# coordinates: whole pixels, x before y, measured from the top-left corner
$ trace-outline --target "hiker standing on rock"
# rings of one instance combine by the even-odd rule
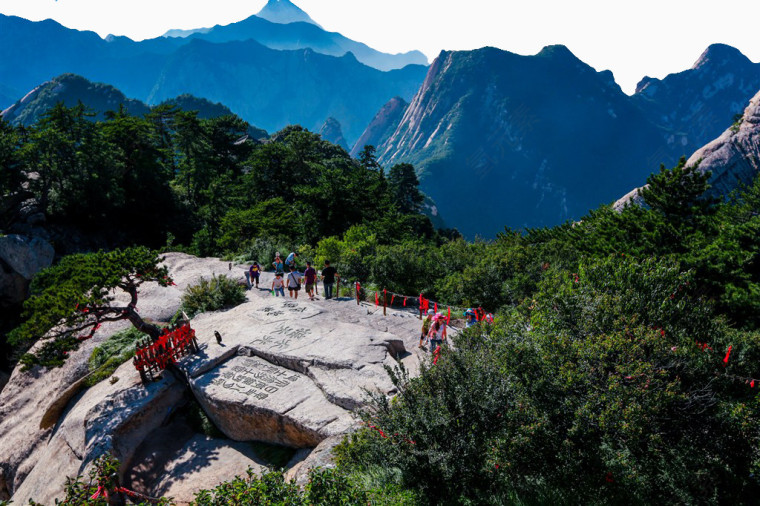
[[[260,266],[255,260],[249,269],[249,274],[251,282],[251,286],[252,288],[255,279],[255,287],[258,288],[259,286],[259,281],[261,270]]]
[[[325,300],[332,298],[333,294],[333,286],[335,282],[335,278],[337,274],[337,270],[331,266],[329,261],[325,261],[325,265],[322,271],[322,276],[324,291]]]
[[[281,273],[277,272],[273,281],[272,285],[272,289],[273,295],[278,296],[284,296],[284,281]]]
[[[298,293],[301,288],[301,274],[297,271],[296,271],[294,266],[290,266],[290,273],[288,274],[287,281],[288,290],[291,297],[297,299],[298,297]]]
[[[435,310],[429,309],[423,323],[420,337],[419,348],[423,349],[424,347],[423,343],[427,336],[432,323],[433,316]]]
[[[305,289],[310,298],[310,300],[314,300],[314,290],[316,283],[317,274],[316,270],[312,267],[311,262],[307,261],[306,263],[307,267],[304,273],[305,285]]]
[[[436,348],[442,345],[446,339],[447,333],[445,321],[445,317],[440,313],[434,315],[432,325],[428,333],[430,340],[431,353],[435,353]]]

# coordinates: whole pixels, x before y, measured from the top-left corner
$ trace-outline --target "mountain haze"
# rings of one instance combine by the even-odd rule
[[[360,42],[354,41],[338,33],[325,31],[316,24],[301,22],[282,24],[270,21],[256,15],[228,25],[218,25],[208,29],[202,29],[188,36],[212,42],[226,42],[252,39],[270,48],[288,50],[310,48],[319,53],[335,56],[342,56],[348,52],[353,53],[360,62],[380,70],[390,70],[402,68],[410,64],[427,65],[427,58],[420,51],[412,51],[393,55],[378,51]]]
[[[161,37],[139,42],[123,37],[100,38],[96,33],[68,29],[51,20],[33,22],[16,17],[0,15],[0,84],[6,89],[28,91],[58,75],[73,72],[91,81],[107,83],[116,87],[127,96],[152,104],[187,93],[224,104],[248,122],[272,132],[294,122],[317,132],[326,118],[332,116],[341,123],[345,137],[351,144],[357,139],[378,109],[394,95],[411,98],[424,78],[426,67],[413,65],[387,72],[366,66],[349,53],[339,57],[324,55],[310,49],[278,50],[269,48],[251,39],[237,40],[229,32],[210,30],[209,38],[221,37],[218,43],[202,39],[203,33],[184,38]],[[318,27],[305,23],[279,25],[256,18],[255,26],[284,27],[300,26],[320,31]],[[21,93],[10,99],[17,101]]]
[[[213,44],[199,39],[194,39],[168,57],[147,98],[147,103],[158,103],[168,98],[187,93],[223,103],[249,122],[256,118],[255,124],[269,131],[276,131],[289,124],[298,124],[317,132],[326,118],[332,116],[340,122],[345,136],[351,142],[359,137],[377,109],[395,94],[413,95],[426,71],[425,67],[416,66],[385,72],[363,65],[350,53],[340,58],[319,54],[309,49],[286,51],[272,50],[252,40]]]
[[[308,14],[288,0],[269,0],[265,6],[256,14],[257,17],[262,18],[274,23],[287,24],[297,22],[304,22],[312,24],[321,28]]]

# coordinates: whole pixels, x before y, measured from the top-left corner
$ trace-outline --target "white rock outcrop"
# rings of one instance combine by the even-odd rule
[[[122,461],[121,477],[139,492],[154,495],[173,495],[181,504],[190,500],[194,492],[244,473],[249,466],[259,473],[267,462],[257,456],[247,441],[274,443],[301,449],[292,476],[303,481],[314,462],[329,462],[329,449],[346,433],[359,426],[354,411],[367,403],[367,391],[391,396],[395,390],[384,369],[400,360],[413,375],[427,354],[416,347],[421,323],[413,312],[390,310],[384,318],[382,309],[350,300],[310,300],[273,297],[265,288],[249,290],[245,303],[229,310],[202,314],[192,320],[201,352],[181,360],[174,372],[166,371],[158,382],[143,386],[131,363],[121,365],[112,378],[82,392],[83,379],[88,373],[87,361],[94,347],[128,324],[120,322],[103,326],[92,340],[85,342],[60,369],[15,371],[0,395],[0,498],[11,496],[15,503],[23,504],[30,498],[49,504],[62,495],[66,477],[84,473],[91,461],[108,451]],[[245,267],[214,259],[202,259],[175,253],[166,255],[165,262],[177,286],[162,288],[152,284],[141,287],[138,304],[142,317],[165,322],[178,311],[183,288],[213,274],[226,274],[243,283]],[[199,434],[187,433],[166,445],[159,444],[178,422],[174,413],[194,397],[227,439],[213,438]],[[262,274],[261,286],[271,284],[272,274]],[[215,331],[223,337],[217,344]]]

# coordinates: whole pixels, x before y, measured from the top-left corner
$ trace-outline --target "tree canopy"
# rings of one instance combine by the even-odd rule
[[[124,250],[70,255],[65,257],[57,264],[41,272],[35,277],[31,287],[32,296],[24,303],[24,323],[11,332],[9,341],[15,346],[28,348],[41,339],[46,343],[32,354],[27,354],[23,360],[25,364],[60,365],[65,359],[66,353],[76,348],[79,342],[92,337],[102,323],[128,319],[136,329],[156,339],[160,334],[160,329],[154,325],[146,323],[138,314],[137,306],[139,287],[147,282],[155,282],[162,286],[168,286],[172,281],[165,266],[159,265],[162,259],[154,252],[144,247],[135,247]],[[117,290],[125,293],[130,298],[126,304],[114,304]]]

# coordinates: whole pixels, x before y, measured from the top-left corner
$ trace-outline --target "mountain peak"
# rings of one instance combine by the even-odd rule
[[[536,56],[547,57],[558,59],[577,61],[578,59],[565,45],[559,44],[553,45],[548,45],[542,48]]]
[[[322,27],[311,19],[307,13],[288,0],[268,0],[267,4],[255,15],[271,22],[281,24],[287,24],[297,22],[305,22]]]
[[[709,46],[701,55],[691,69],[698,69],[709,65],[714,66],[722,66],[726,64],[737,65],[752,63],[741,51],[729,45],[716,43]]]

